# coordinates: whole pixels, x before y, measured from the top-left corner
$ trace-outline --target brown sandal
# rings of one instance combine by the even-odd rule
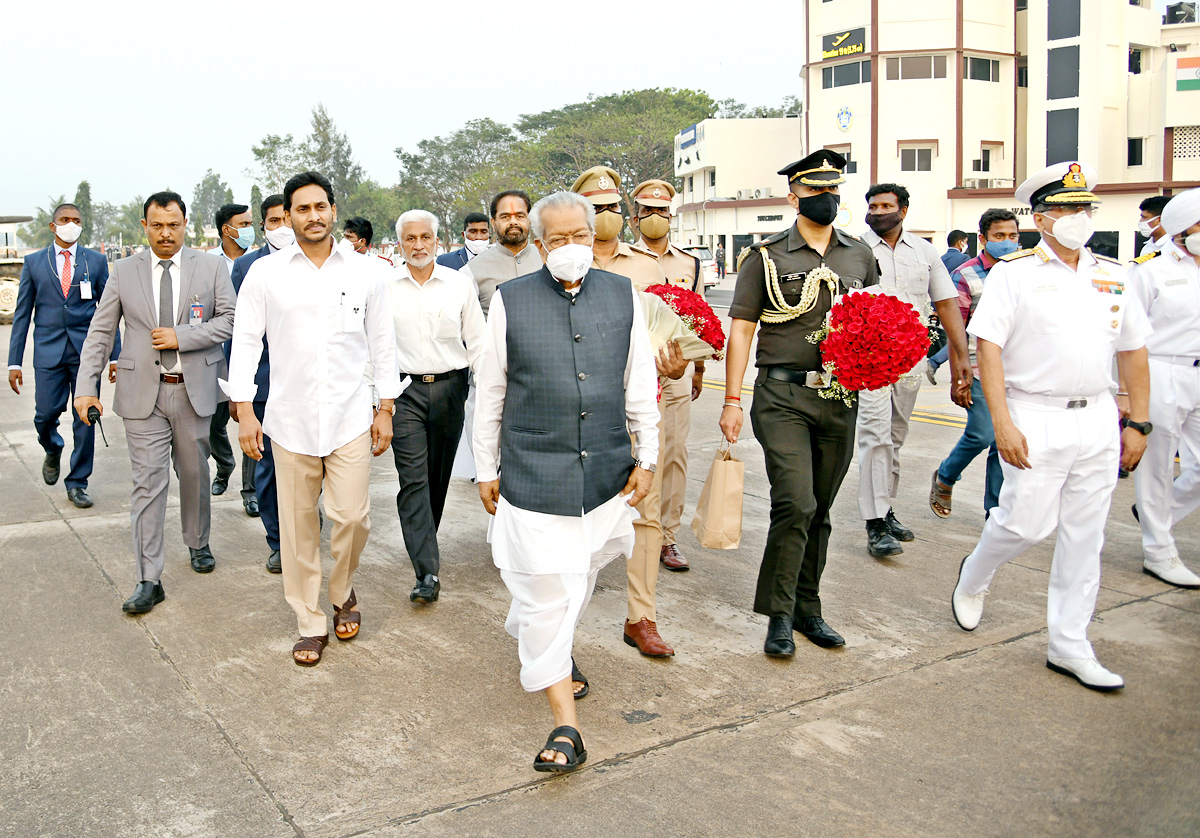
[[[294,663],[299,666],[308,667],[314,666],[320,662],[323,649],[328,643],[328,635],[313,637],[303,637],[294,645],[292,650]],[[318,656],[314,659],[302,659],[296,656],[296,652],[316,652]]]
[[[355,594],[352,589],[348,598],[343,605],[339,607],[335,606],[334,622],[335,626],[335,635],[339,641],[348,641],[356,637],[361,626],[361,615],[359,611],[352,610],[357,603]],[[343,627],[350,623],[356,623],[354,629],[348,633],[342,633]]]
[[[937,469],[933,474],[929,499],[929,504],[934,514],[943,519],[950,517],[952,506],[952,495],[953,487],[946,487],[939,479]]]

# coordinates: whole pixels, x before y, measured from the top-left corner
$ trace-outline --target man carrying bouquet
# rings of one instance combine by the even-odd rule
[[[751,416],[754,434],[762,446],[771,490],[771,521],[757,584],[754,611],[770,617],[764,652],[777,658],[795,655],[793,631],[798,630],[814,644],[824,647],[844,646],[844,639],[823,621],[819,590],[831,530],[830,510],[852,458],[857,405],[820,397],[820,390],[828,386],[819,346],[807,337],[822,328],[835,294],[878,284],[876,259],[867,245],[833,227],[846,159],[824,148],[778,171],[789,183],[788,203],[799,213],[795,225],[745,250],[729,312],[732,319],[726,362],[726,396],[719,426],[728,442],[736,443],[743,424],[741,390],[751,344],[761,321],[756,360],[757,372]]]

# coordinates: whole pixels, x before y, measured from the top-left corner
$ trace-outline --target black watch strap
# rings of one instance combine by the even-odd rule
[[[1123,426],[1136,430],[1144,436],[1148,436],[1153,431],[1153,425],[1149,422],[1136,422],[1128,419],[1124,419]]]

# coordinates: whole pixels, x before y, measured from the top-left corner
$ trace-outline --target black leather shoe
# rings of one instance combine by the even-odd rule
[[[898,541],[905,542],[910,542],[915,539],[915,535],[912,530],[900,523],[897,519],[892,509],[890,507],[884,519],[890,532]]]
[[[72,488],[67,490],[67,498],[78,508],[89,508],[93,506],[93,503],[83,487],[78,488]]]
[[[246,512],[249,517],[256,518],[260,517],[260,510],[257,498],[252,497],[243,500],[243,504]]]
[[[53,485],[57,483],[60,475],[60,467],[61,449],[55,451],[46,453],[43,463],[42,470],[42,474],[44,481],[47,485]]]
[[[209,573],[215,568],[215,559],[208,545],[198,548],[189,548],[189,552],[191,557],[191,565],[194,571],[198,573]]]
[[[436,575],[428,574],[419,579],[417,584],[414,588],[410,595],[410,601],[423,601],[429,603],[437,601],[440,590],[440,580]]]
[[[212,484],[211,491],[212,495],[217,496],[224,494],[228,487],[228,482],[229,476],[218,474],[214,479]]]
[[[154,606],[162,602],[166,598],[161,582],[143,581],[138,583],[132,596],[123,603],[122,610],[129,614],[140,614],[150,612]]]
[[[1131,507],[1131,511],[1133,516],[1138,523],[1140,523],[1140,516],[1137,507],[1136,502]]]
[[[866,520],[866,528],[868,536],[868,549],[871,556],[878,558],[887,557],[903,553],[903,548],[893,534],[884,518]]]
[[[814,644],[824,648],[831,648],[845,646],[845,639],[835,631],[819,616],[803,618],[795,621],[793,625],[794,630],[799,632],[809,639]]]
[[[278,574],[282,572],[282,567],[280,554],[280,550],[274,550],[267,559],[266,564],[266,569],[271,573]]]
[[[764,652],[768,655],[774,657],[792,657],[795,653],[795,644],[793,638],[792,619],[787,616],[772,616],[769,620],[767,636],[764,646]]]

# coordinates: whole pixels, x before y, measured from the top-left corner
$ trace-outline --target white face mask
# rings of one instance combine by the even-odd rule
[[[1200,233],[1194,233],[1185,237],[1184,244],[1188,252],[1194,256],[1200,256]]]
[[[478,255],[488,248],[490,244],[489,239],[477,240],[467,239],[463,242],[465,247],[472,255]]]
[[[1144,238],[1151,238],[1153,234],[1153,228],[1150,222],[1146,220],[1141,220],[1138,222],[1137,229],[1138,233]]]
[[[294,230],[290,227],[286,225],[282,225],[272,230],[265,231],[265,237],[270,246],[277,250],[285,248],[295,243],[295,237]]]
[[[72,222],[71,222],[56,225],[55,233],[61,240],[70,244],[76,242],[79,238],[82,231],[82,227]]]
[[[1077,250],[1085,246],[1095,232],[1094,225],[1090,216],[1085,211],[1072,215],[1060,217],[1053,220],[1053,225],[1048,233],[1051,237],[1056,239],[1061,246],[1069,250]]]
[[[573,283],[582,279],[590,268],[594,258],[591,246],[573,243],[568,243],[549,252],[546,261],[546,266],[554,277],[560,281]]]

